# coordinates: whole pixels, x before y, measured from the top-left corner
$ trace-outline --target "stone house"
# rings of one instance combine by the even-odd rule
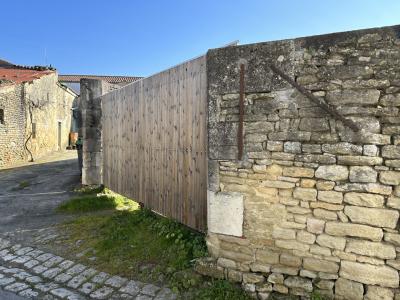
[[[0,167],[6,166],[19,161],[33,160],[50,152],[65,149],[69,143],[69,135],[71,127],[71,112],[72,104],[77,95],[70,89],[58,83],[58,73],[53,69],[38,67],[29,68],[19,66],[0,60]]]

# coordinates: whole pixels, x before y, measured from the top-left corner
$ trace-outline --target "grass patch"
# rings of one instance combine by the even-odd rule
[[[241,300],[247,300],[251,299],[240,287],[229,282],[225,280],[214,280],[209,282],[208,286],[200,289],[195,299],[210,300],[226,300],[230,299]]]
[[[62,204],[58,207],[58,211],[63,212],[76,213],[80,213],[114,209],[119,210],[133,210],[139,208],[137,203],[122,196],[111,192],[107,190],[101,190],[102,194],[86,192],[79,193],[79,195],[66,202]],[[97,192],[97,189],[94,191]]]
[[[90,195],[102,193],[108,190],[106,189],[105,189],[103,185],[99,185],[97,186],[83,186],[75,189],[75,192],[80,195],[90,194]]]
[[[234,299],[243,300],[251,299],[236,285],[222,280],[210,280],[194,272],[192,266],[195,259],[208,255],[204,235],[194,231],[172,220],[159,216],[148,210],[140,208],[138,204],[133,201],[107,190],[97,191],[94,192],[85,191],[59,207],[59,211],[70,212],[84,212],[108,210],[108,213],[98,214],[86,214],[66,224],[65,228],[69,234],[69,240],[64,243],[69,245],[68,253],[73,255],[79,253],[80,259],[84,264],[89,264],[98,269],[109,273],[161,285],[167,285],[180,294],[183,299],[222,299]],[[91,259],[95,255],[95,260]]]
[[[190,267],[192,259],[207,254],[203,236],[193,232],[175,222],[159,217],[148,211],[138,209],[133,211],[122,211],[109,215],[94,216],[94,215],[82,217],[70,223],[74,240],[85,240],[83,247],[96,249],[97,264],[112,273],[118,273],[127,276],[134,274],[147,276],[150,271],[159,268],[167,276],[177,271]]]

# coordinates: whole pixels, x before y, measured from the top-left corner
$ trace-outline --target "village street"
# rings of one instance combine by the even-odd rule
[[[0,300],[41,299],[140,299],[144,300],[157,299],[174,299],[174,295],[167,289],[117,276],[112,276],[84,265],[64,258],[55,254],[56,250],[48,247],[47,242],[55,239],[61,235],[56,225],[75,217],[56,212],[56,208],[63,202],[71,198],[74,188],[79,185],[80,179],[75,151],[53,154],[32,164],[26,163],[7,170],[0,170]],[[61,249],[66,245],[60,244]]]
[[[47,227],[60,222],[66,217],[54,214],[54,209],[62,202],[71,197],[72,190],[79,184],[80,180],[78,166],[76,156],[76,151],[71,151],[52,154],[33,163],[27,163],[15,166],[11,169],[0,170],[0,234],[13,236],[20,239],[21,233]],[[30,235],[22,235],[25,237]]]
[[[11,169],[6,169],[0,170],[0,237],[8,236],[13,239],[15,243],[30,244],[33,238],[32,233],[44,228],[48,227],[63,220],[66,216],[55,215],[54,210],[58,204],[70,197],[70,192],[75,185],[79,183],[79,171],[77,167],[76,156],[75,150],[70,152],[53,154],[34,163],[26,163],[16,166]],[[0,299],[24,299],[12,293],[4,291],[0,284]],[[0,261],[0,266],[3,266],[2,261]]]

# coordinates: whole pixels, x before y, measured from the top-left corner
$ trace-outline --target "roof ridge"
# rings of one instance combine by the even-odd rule
[[[103,80],[109,83],[115,84],[130,83],[137,81],[143,78],[144,77],[135,76],[113,75],[94,75],[74,74],[76,75],[70,74],[59,74],[59,81],[67,83],[68,82],[74,82],[76,83],[80,81],[80,79],[84,78],[93,79],[98,79]]]
[[[59,76],[77,76],[81,77],[85,76],[100,77],[133,77],[131,78],[143,77],[141,76],[124,75],[100,75],[84,74],[59,74]]]

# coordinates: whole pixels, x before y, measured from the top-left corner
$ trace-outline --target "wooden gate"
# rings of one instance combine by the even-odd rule
[[[102,96],[103,130],[103,172],[104,184],[112,190],[135,200],[158,213],[176,220],[195,229],[202,231],[206,230],[207,208],[207,112],[206,58],[203,56],[139,81]]]

